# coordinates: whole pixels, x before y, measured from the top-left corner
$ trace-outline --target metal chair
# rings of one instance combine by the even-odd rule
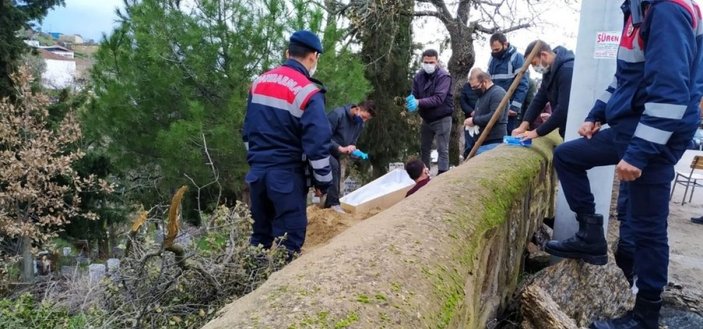
[[[684,185],[685,189],[681,205],[686,204],[686,195],[690,196],[688,201],[690,204],[696,187],[703,187],[703,155],[694,155],[690,163],[690,171],[687,169],[683,169],[677,166],[676,171],[676,175],[670,197],[670,201],[673,196],[676,186],[677,185]],[[688,194],[689,188],[691,189],[690,195]],[[684,160],[683,156],[681,160]]]

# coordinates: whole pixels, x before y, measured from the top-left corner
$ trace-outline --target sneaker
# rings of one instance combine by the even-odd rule
[[[703,216],[699,217],[695,217],[691,218],[691,222],[694,223],[699,224],[703,224]]]
[[[331,206],[330,209],[334,210],[334,211],[342,214],[346,214],[346,211],[343,210],[340,205],[333,205],[335,206]]]

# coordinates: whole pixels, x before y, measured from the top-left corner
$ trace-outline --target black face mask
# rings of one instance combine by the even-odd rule
[[[476,95],[480,97],[484,94],[484,93],[483,89],[479,86],[480,87],[475,87],[471,86],[471,88]]]
[[[502,57],[507,51],[507,47],[504,47],[503,49],[497,52],[493,52],[491,53],[492,57],[498,59]]]

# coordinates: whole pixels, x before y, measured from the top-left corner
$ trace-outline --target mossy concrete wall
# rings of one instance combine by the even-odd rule
[[[535,141],[532,148],[501,146],[435,178],[417,193],[383,212],[352,227],[335,238],[328,244],[304,255],[274,275],[257,290],[225,307],[219,316],[204,328],[484,328],[495,320],[496,315],[511,297],[519,281],[525,246],[543,218],[553,214],[555,187],[551,158],[559,136],[551,136]]]

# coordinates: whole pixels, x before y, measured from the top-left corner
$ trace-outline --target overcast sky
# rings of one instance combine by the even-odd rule
[[[50,12],[42,23],[41,28],[43,32],[60,32],[66,34],[79,34],[88,39],[99,41],[103,33],[109,34],[114,29],[116,18],[115,9],[124,7],[122,0],[65,0],[65,7],[58,7]],[[540,38],[553,46],[562,45],[574,51],[576,44],[576,37],[579,20],[578,10],[580,6],[578,2],[570,7],[564,6],[564,1],[558,0],[551,0],[554,5],[542,14],[542,20],[546,23],[524,30],[517,31],[507,35],[509,40],[522,53],[528,43],[535,39]],[[438,21],[431,19],[416,22],[414,32],[414,41],[439,49],[439,44],[444,37],[446,30]],[[487,41],[478,40],[474,44],[476,48],[476,65],[485,68],[490,57],[490,49]],[[451,53],[445,50],[441,55],[442,61],[447,61]]]
[[[65,34],[79,34],[86,39],[92,39],[97,42],[100,41],[102,33],[109,33],[114,29],[116,18],[115,9],[123,7],[123,0],[66,0],[64,7],[55,7],[42,22],[41,29],[44,32],[59,32]]]

